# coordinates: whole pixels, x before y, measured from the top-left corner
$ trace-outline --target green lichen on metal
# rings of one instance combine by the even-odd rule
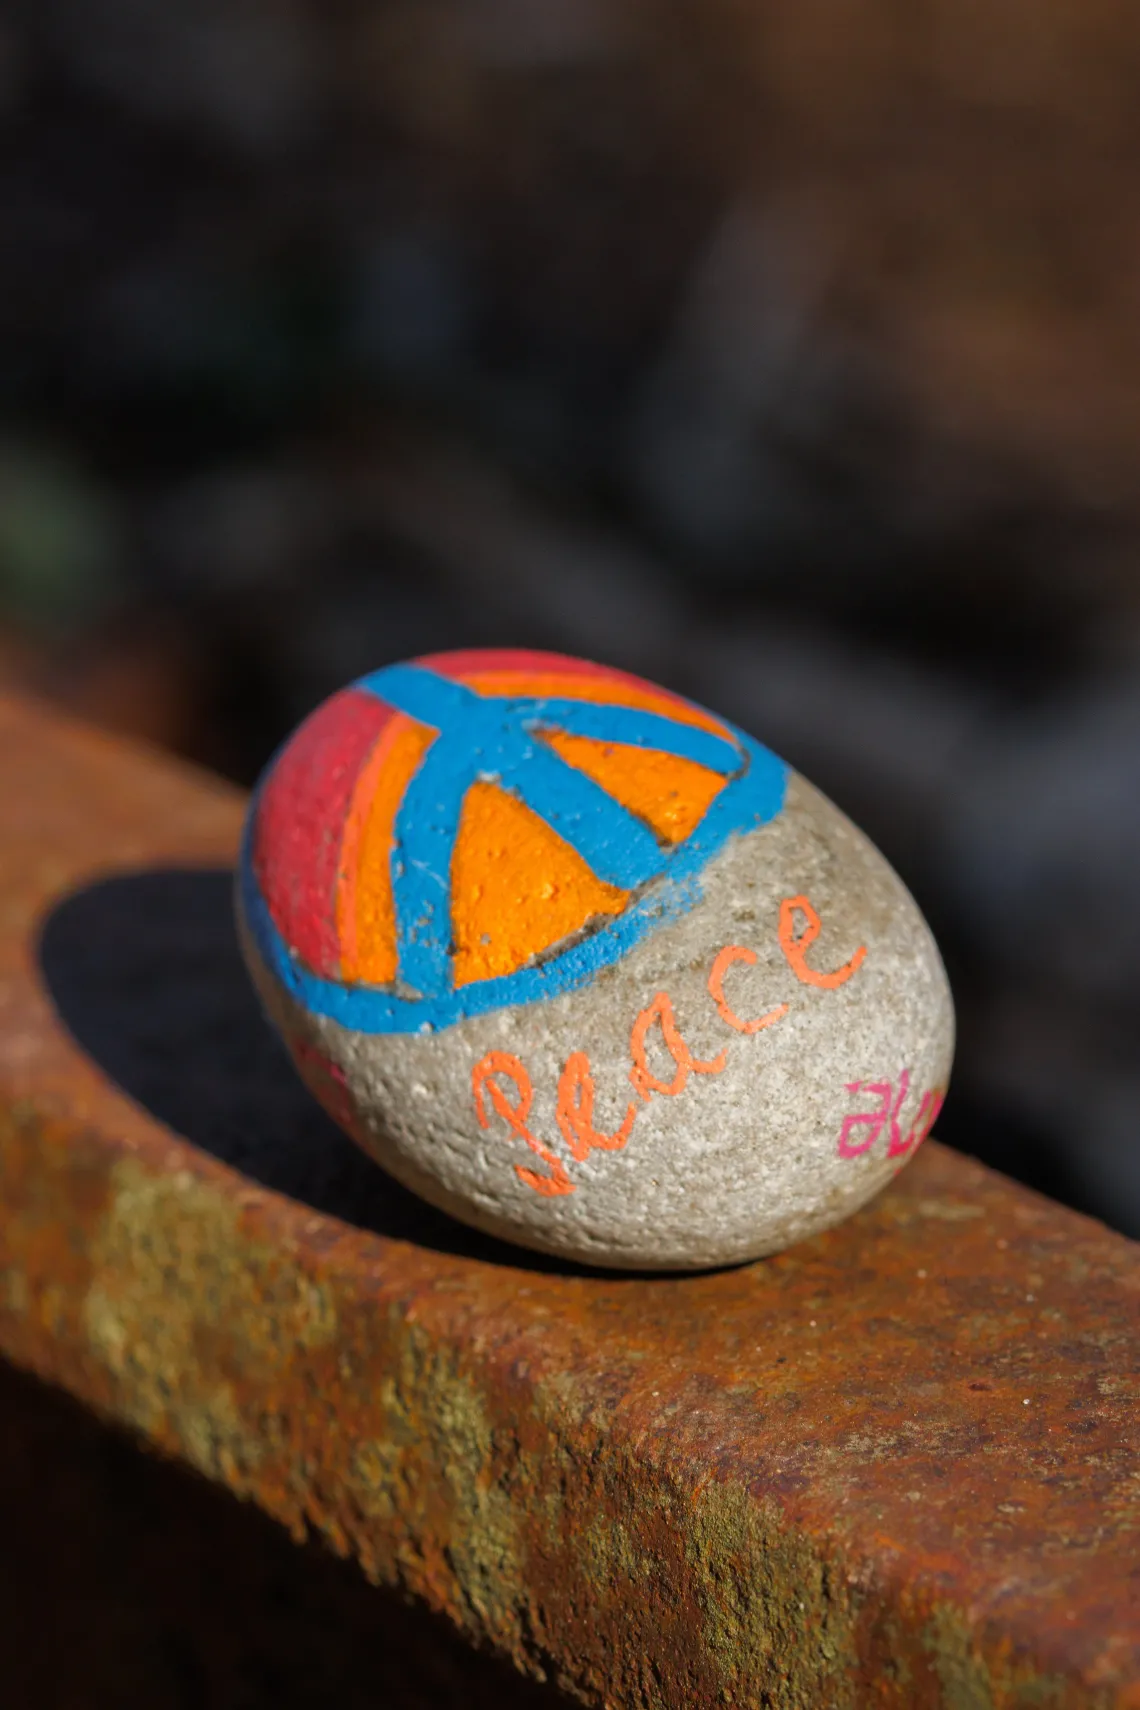
[[[945,1608],[938,1608],[932,1614],[923,1631],[923,1642],[941,1688],[944,1710],[996,1710],[988,1670],[973,1648],[968,1628],[955,1613]]]
[[[940,1690],[939,1710],[1061,1710],[1076,1704],[1083,1710],[1095,1710],[1112,1705],[1114,1695],[1093,1689],[1074,1696],[1071,1684],[1059,1676],[1039,1673],[1028,1656],[1016,1657],[1004,1646],[996,1668],[991,1668],[980,1652],[977,1636],[961,1611],[941,1603],[932,1609],[920,1637]]]
[[[392,1505],[406,1514],[415,1504],[426,1521],[425,1510],[442,1505],[446,1515],[445,1552],[465,1625],[512,1649],[517,1642],[518,1610],[525,1597],[524,1554],[519,1524],[522,1511],[496,1468],[497,1452],[493,1420],[474,1379],[461,1370],[453,1352],[434,1346],[412,1326],[401,1339],[397,1370],[382,1385],[381,1400],[391,1442],[399,1447],[399,1459],[389,1463],[405,1503]]]
[[[812,1710],[823,1704],[844,1710],[856,1703],[856,1610],[838,1567],[780,1521],[775,1505],[739,1488],[714,1482],[703,1487],[696,1497],[685,1533],[686,1555],[693,1572],[708,1650],[716,1665],[727,1702],[744,1702],[765,1684],[779,1691],[779,1702],[797,1710]]]
[[[272,1449],[273,1421],[263,1416],[255,1426],[245,1415],[238,1394],[259,1381],[271,1383],[303,1352],[329,1345],[336,1337],[336,1316],[328,1290],[269,1247],[242,1238],[240,1206],[185,1170],[154,1176],[126,1157],[110,1170],[110,1202],[89,1247],[94,1276],[83,1303],[82,1317],[90,1348],[114,1379],[121,1416],[137,1429],[163,1443],[172,1442],[197,1469],[242,1489]]]

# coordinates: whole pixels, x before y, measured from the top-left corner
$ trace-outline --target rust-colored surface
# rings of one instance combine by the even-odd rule
[[[478,1655],[444,1619],[364,1580],[353,1562],[338,1560],[317,1541],[300,1548],[270,1518],[184,1467],[138,1450],[128,1435],[96,1419],[69,1397],[0,1361],[0,1643],[3,1710],[575,1710],[572,1701],[489,1656]]]
[[[0,1346],[12,1357],[262,1506],[296,1531],[314,1529],[376,1579],[408,1589],[463,1630],[595,1705],[978,1708],[1140,1705],[1140,1249],[931,1144],[886,1196],[842,1227],[775,1259],[712,1276],[646,1279],[578,1274],[481,1240],[416,1204],[349,1152],[303,1099],[252,1013],[225,924],[225,881],[242,802],[217,783],[12,703],[0,705]]]

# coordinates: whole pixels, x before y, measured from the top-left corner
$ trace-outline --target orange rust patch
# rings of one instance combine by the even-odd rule
[[[455,986],[513,972],[532,958],[584,927],[593,917],[620,913],[630,893],[600,881],[573,848],[524,804],[494,784],[478,781],[467,791],[451,866]]]
[[[675,845],[690,835],[727,782],[725,777],[696,762],[656,750],[553,731],[544,738],[560,757],[585,774],[651,827],[659,838]]]
[[[391,869],[395,816],[410,781],[437,732],[401,713],[396,715],[384,731],[357,783],[344,831],[337,901],[342,976],[347,982],[383,985],[396,980],[398,956]]]

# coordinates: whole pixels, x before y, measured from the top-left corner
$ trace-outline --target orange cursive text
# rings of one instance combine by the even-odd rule
[[[550,1167],[550,1175],[544,1175],[517,1163],[514,1167],[521,1181],[543,1196],[554,1197],[576,1191],[565,1166],[526,1126],[533,1100],[533,1087],[529,1076],[520,1059],[509,1053],[492,1050],[472,1070],[472,1086],[478,1120],[484,1129],[490,1125],[485,1103],[488,1093],[496,1113],[504,1119],[514,1135],[522,1139],[539,1158]],[[518,1104],[512,1105],[495,1076],[503,1076],[514,1081]]]
[[[781,1004],[759,1017],[746,1021],[741,1020],[728,1003],[723,993],[723,981],[728,968],[737,961],[754,966],[758,955],[752,950],[743,946],[730,945],[722,948],[714,960],[708,979],[708,990],[714,1001],[721,1019],[738,1032],[751,1036],[781,1019],[788,1011],[788,1004]]]
[[[806,897],[801,895],[783,900],[780,909],[778,935],[781,948],[794,973],[802,983],[826,990],[833,990],[844,984],[861,966],[867,954],[866,946],[860,946],[843,966],[830,973],[817,972],[806,964],[806,952],[815,942],[821,931],[821,919]],[[796,914],[802,914],[807,922],[801,934],[796,932]]]
[[[668,1096],[677,1096],[685,1089],[690,1072],[715,1075],[722,1072],[727,1062],[727,1047],[709,1061],[695,1060],[677,1028],[673,1006],[667,993],[659,992],[648,1007],[639,1013],[632,1027],[630,1045],[632,1064],[629,1078],[636,1091],[647,1101],[653,1092]],[[669,1082],[662,1081],[649,1069],[647,1059],[647,1035],[655,1022],[659,1023],[662,1039],[675,1064],[675,1073]]]
[[[492,1049],[474,1066],[471,1085],[479,1123],[485,1130],[491,1123],[487,1104],[506,1123],[509,1138],[521,1139],[546,1167],[545,1173],[516,1162],[514,1169],[525,1186],[548,1198],[576,1192],[565,1164],[528,1126],[534,1097],[530,1076],[518,1056]],[[684,1093],[691,1075],[719,1076],[728,1064],[729,1046],[707,1060],[694,1057],[679,1028],[672,998],[661,990],[635,1018],[631,1026],[629,1080],[639,1100],[648,1103],[653,1096],[676,1097]],[[571,1158],[581,1164],[595,1151],[618,1152],[628,1144],[642,1106],[631,1099],[619,1126],[610,1133],[596,1126],[594,1116],[596,1090],[588,1054],[581,1050],[570,1053],[559,1078],[554,1116]],[[905,1153],[924,1139],[941,1105],[941,1092],[925,1094],[914,1124],[904,1139],[897,1117],[909,1089],[909,1075],[904,1069],[897,1101],[893,1082],[848,1084],[848,1093],[871,1092],[881,1099],[878,1109],[845,1117],[839,1140],[840,1155],[854,1158],[868,1151],[890,1121],[890,1156]],[[778,943],[799,982],[830,992],[855,975],[866,957],[866,946],[860,946],[843,966],[827,974],[808,967],[805,955],[820,935],[821,919],[805,895],[784,899],[779,910]],[[708,974],[707,989],[721,1021],[739,1035],[753,1037],[781,1020],[790,1010],[785,1002],[751,1019],[741,1018],[724,995],[725,976],[735,964],[756,965],[757,952],[742,945],[726,945],[716,954]],[[649,1048],[656,1037],[672,1061],[673,1072],[667,1080],[650,1068]],[[504,1084],[513,1085],[513,1099]]]

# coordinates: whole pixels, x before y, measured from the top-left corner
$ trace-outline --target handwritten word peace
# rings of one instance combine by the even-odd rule
[[[582,1163],[593,1150],[619,1151],[628,1143],[640,1111],[655,1096],[676,1097],[684,1092],[691,1075],[718,1075],[727,1067],[728,1046],[708,1061],[695,1058],[680,1032],[671,998],[663,990],[636,1016],[631,1027],[629,1080],[634,1092],[620,1124],[611,1134],[597,1129],[594,1120],[595,1086],[587,1052],[573,1051],[564,1066],[557,1089],[556,1121],[572,1159]],[[521,1139],[545,1168],[544,1172],[516,1162],[514,1169],[524,1185],[543,1196],[553,1197],[577,1191],[564,1161],[528,1126],[534,1093],[530,1075],[517,1055],[492,1049],[472,1068],[472,1089],[478,1121],[488,1129],[492,1111],[506,1123],[511,1138]],[[807,964],[806,957],[822,931],[819,915],[805,896],[797,895],[781,902],[777,933],[781,950],[800,983],[823,990],[836,990],[855,974],[866,958],[866,946],[860,946],[845,964],[831,972],[820,972]],[[786,1002],[755,1018],[741,1019],[725,996],[724,982],[733,964],[755,965],[758,955],[746,946],[726,945],[715,955],[706,986],[721,1020],[738,1033],[751,1036],[776,1023],[789,1011]],[[655,1033],[675,1066],[668,1081],[649,1068],[648,1049]]]
[[[844,1119],[838,1141],[838,1153],[841,1157],[852,1158],[864,1155],[873,1148],[889,1119],[888,1157],[904,1156],[927,1139],[945,1100],[945,1088],[924,1090],[917,1114],[904,1139],[898,1117],[910,1091],[910,1072],[903,1068],[899,1078],[897,1096],[892,1080],[847,1083],[845,1090],[852,1095],[862,1092],[876,1095],[880,1101],[878,1108],[870,1112],[849,1115]],[[853,1137],[860,1128],[867,1130],[857,1139]]]

